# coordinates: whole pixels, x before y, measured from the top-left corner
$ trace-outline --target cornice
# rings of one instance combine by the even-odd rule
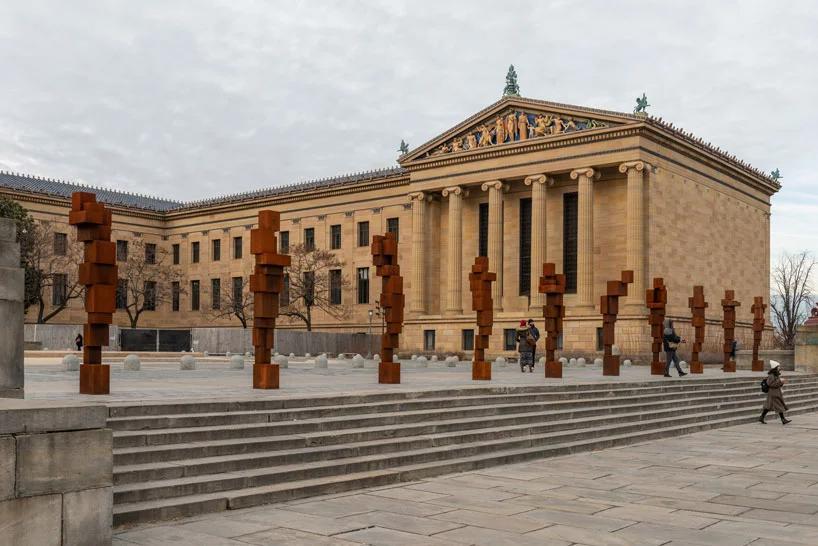
[[[5,194],[11,196],[14,200],[53,206],[66,207],[66,216],[70,208],[71,199],[59,196],[22,191],[17,189],[13,190],[9,188],[0,188],[0,194]],[[164,213],[160,212],[145,211],[141,209],[124,207],[117,205],[106,204],[105,206],[117,215],[143,219],[159,221],[161,222],[165,220]]]

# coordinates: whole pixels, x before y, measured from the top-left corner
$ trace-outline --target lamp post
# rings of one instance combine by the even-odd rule
[[[368,332],[369,344],[368,342],[369,348],[369,350],[367,358],[372,358],[372,343],[371,338],[372,326],[373,310],[369,308],[368,313],[369,321]]]

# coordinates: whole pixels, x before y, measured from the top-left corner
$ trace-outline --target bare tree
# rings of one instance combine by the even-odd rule
[[[118,287],[119,297],[124,299],[124,307],[130,321],[131,328],[136,328],[142,312],[155,310],[172,299],[172,282],[179,282],[179,294],[186,292],[183,287],[182,276],[178,268],[169,264],[169,251],[154,244],[146,243],[141,240],[133,240],[127,260],[119,264],[118,276],[123,286]]]
[[[26,286],[31,305],[37,305],[37,324],[44,324],[68,307],[71,301],[84,296],[84,286],[79,284],[78,273],[79,265],[82,261],[82,244],[69,240],[69,234],[55,232],[51,224],[46,222],[35,222],[26,235],[27,248],[24,256],[26,276]]]
[[[240,322],[243,328],[248,328],[248,322],[253,318],[253,294],[249,289],[249,277],[242,277],[241,290],[235,290],[235,286],[231,284],[229,290],[221,290],[220,299],[218,309],[211,309],[211,313],[214,318],[237,318]]]
[[[341,293],[350,286],[349,280],[342,272],[345,264],[331,251],[310,248],[302,244],[290,247],[291,265],[285,271],[289,285],[284,287],[281,315],[297,319],[304,322],[308,331],[312,331],[313,313],[316,308],[336,319],[346,318],[349,314],[349,307],[343,303],[333,303],[331,288]],[[331,287],[331,280],[334,275],[336,285]],[[336,270],[340,273],[330,273]]]
[[[772,294],[770,307],[777,337],[782,346],[789,349],[793,348],[798,325],[803,323],[812,304],[814,297],[811,276],[817,260],[807,250],[794,254],[784,253],[772,269]]]

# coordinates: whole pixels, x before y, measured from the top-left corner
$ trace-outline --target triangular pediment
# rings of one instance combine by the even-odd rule
[[[641,121],[639,117],[629,114],[587,108],[518,97],[506,97],[435,138],[401,156],[398,160],[402,166],[415,161],[466,153],[542,139],[557,138],[573,133],[609,128],[619,125]]]

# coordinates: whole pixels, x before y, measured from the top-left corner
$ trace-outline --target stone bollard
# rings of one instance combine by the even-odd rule
[[[244,357],[241,355],[232,355],[230,358],[230,369],[244,369]]]
[[[291,358],[289,359],[295,358],[295,354],[291,352],[290,354],[289,352],[288,358]]]
[[[682,360],[679,364],[681,368],[687,368],[688,366],[687,362]]]
[[[209,357],[209,353],[208,351],[204,351],[203,354],[204,357]]]
[[[419,356],[416,360],[417,366],[420,368],[428,368],[428,362],[425,356]]]
[[[365,360],[360,354],[355,354],[352,359],[351,366],[354,369],[360,368],[364,368]]]
[[[245,358],[246,357],[250,357],[252,356],[251,352],[248,351],[244,353]]]
[[[139,371],[141,368],[141,363],[140,359],[137,355],[133,354],[129,354],[124,358],[123,366],[125,370],[134,371]]]
[[[613,344],[611,349],[612,353],[612,355],[616,356],[620,356],[621,354],[621,350],[619,346],[615,344]]]
[[[226,351],[225,354],[226,357],[229,358],[233,355],[232,354],[230,351]]]
[[[445,358],[445,360],[447,367],[456,367],[456,366],[459,361],[458,357],[454,356],[450,356]]]
[[[373,357],[373,361],[377,363],[378,363],[382,360],[381,359],[380,355],[376,353]]]
[[[346,356],[342,353],[340,353],[339,355],[338,353],[337,359],[342,361],[346,360]]]
[[[576,367],[578,362],[577,359],[572,357],[572,358],[569,359],[568,364],[568,365],[572,367]]]
[[[418,355],[414,354],[412,354],[410,360],[412,361],[416,361],[418,359]]]
[[[69,354],[64,356],[62,360],[63,368],[66,371],[79,371],[80,361],[79,357],[73,354]]]
[[[319,355],[319,356],[315,358],[315,368],[320,369],[327,369],[328,367],[328,359],[323,355]]]
[[[311,353],[307,352],[307,354],[306,352],[304,356],[307,360],[308,359],[312,357]]]
[[[432,355],[430,361],[433,362],[437,362],[438,360],[438,356],[436,355]]]
[[[280,367],[278,368],[284,369],[288,368],[288,358],[282,355],[278,355],[274,357],[273,358],[272,364],[276,364]]]
[[[543,356],[538,359],[538,364],[544,366],[546,361],[545,357]]]
[[[595,358],[593,362],[593,365],[596,367],[601,367],[603,364],[603,359],[601,358]]]
[[[581,357],[577,359],[577,365],[581,367],[582,367],[586,366],[587,362],[585,358],[583,357]]]
[[[505,358],[501,356],[495,359],[494,363],[496,367],[504,368],[507,366],[507,362]]]
[[[196,370],[196,361],[193,356],[188,354],[181,357],[180,364],[180,370]]]
[[[565,357],[561,357],[557,360],[564,366],[568,365],[569,360]]]
[[[629,359],[625,359],[623,362],[623,366],[625,367],[629,367],[632,366],[632,361]]]

